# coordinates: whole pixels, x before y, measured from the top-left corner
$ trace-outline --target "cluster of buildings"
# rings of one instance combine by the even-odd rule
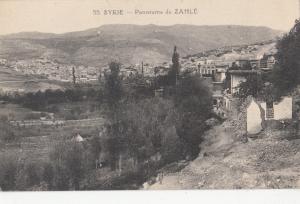
[[[54,61],[50,60],[46,58],[39,58],[37,59],[23,60],[9,61],[5,59],[0,59],[0,65],[5,66],[18,72],[22,73],[26,75],[38,75],[46,78],[50,80],[53,80],[65,82],[69,82],[73,83],[75,74],[76,83],[91,83],[97,81],[110,71],[109,66],[100,67],[84,66],[77,66],[70,64],[60,64]],[[121,64],[120,70],[120,74],[125,78],[127,78],[139,74],[149,78],[161,75],[166,75],[168,72],[171,65],[170,63],[166,62],[156,65],[141,62],[141,63],[133,65],[127,65]]]
[[[212,51],[209,51],[210,54],[202,54],[202,56],[193,56],[183,59],[181,63],[182,66],[181,71],[193,74],[197,74],[201,77],[206,79],[211,85],[211,89],[213,93],[214,103],[214,109],[216,113],[222,117],[226,117],[226,113],[231,107],[231,102],[234,94],[238,92],[240,83],[246,81],[247,76],[251,75],[266,74],[270,74],[276,63],[275,56],[276,52],[258,52],[260,45],[252,45],[243,47],[236,48],[230,51],[226,50],[218,50],[217,54]]]
[[[46,58],[38,58],[40,59],[24,60],[20,60],[7,63],[7,61],[4,65],[8,66],[16,71],[26,74],[31,75],[39,75],[47,78],[51,80],[54,80],[66,82],[73,82],[73,71],[76,78],[77,83],[86,83],[98,80],[98,75],[99,71],[95,67],[87,66],[79,66],[71,65],[59,64],[50,60]]]
[[[245,81],[247,75],[259,72],[269,73],[274,66],[275,62],[274,53],[258,53],[258,51],[262,45],[248,45],[246,46],[226,47],[201,53],[197,55],[182,58],[180,62],[181,66],[181,72],[193,74],[197,74],[204,78],[211,79],[213,87],[214,96],[219,100],[224,94],[223,85],[228,76],[230,79],[230,90],[226,90],[226,93],[234,94],[235,93],[240,82]],[[77,83],[88,83],[96,81],[100,78],[104,77],[105,73],[109,71],[109,66],[99,68],[88,66],[79,66],[64,64],[60,64],[46,58],[38,58],[40,59],[21,60],[10,62],[4,59],[0,59],[0,65],[5,65],[21,73],[33,75],[39,75],[47,78],[53,80],[68,82],[73,82],[75,77]],[[167,75],[171,66],[171,62],[166,62],[154,65],[142,62],[134,65],[121,65],[120,72],[123,77],[129,77],[141,74],[145,77],[153,78],[159,76]]]
[[[168,74],[171,64],[172,63],[166,62],[159,64],[154,65],[152,64],[141,62],[141,63],[133,65],[125,65],[121,64],[120,73],[123,77],[130,77],[139,74],[139,75],[143,75],[145,77],[152,77],[166,75]],[[109,72],[109,66],[107,66],[102,68],[102,72],[100,73],[101,77],[106,73],[104,72]]]
[[[239,92],[239,85],[243,82],[250,76],[266,75],[271,74],[276,62],[276,50],[272,50],[262,49],[259,50],[260,46],[266,46],[264,45],[243,46],[239,51],[230,51],[222,52],[218,49],[218,56],[212,54],[205,56],[195,56],[184,59],[182,63],[182,71],[190,73],[196,73],[211,84],[210,88],[213,92],[214,106],[215,113],[222,117],[227,117],[227,113],[232,112],[236,112],[236,117],[239,114],[236,101],[235,94]],[[272,128],[275,124],[283,126],[290,123],[294,116],[296,106],[300,111],[299,104],[296,102],[300,100],[291,95],[286,95],[278,101],[266,100],[261,98],[248,97],[246,101],[247,105],[245,108],[246,117],[245,125],[247,134],[257,134],[264,129],[268,128]]]
[[[275,59],[274,54],[266,54],[259,58],[241,57],[235,60],[217,59],[210,59],[205,57],[201,57],[201,58],[196,60],[192,57],[191,61],[187,60],[183,61],[182,66],[182,70],[191,73],[197,73],[204,77],[211,77],[215,75],[225,75],[220,73],[226,73],[227,70],[255,70],[265,72],[271,71],[275,64]]]

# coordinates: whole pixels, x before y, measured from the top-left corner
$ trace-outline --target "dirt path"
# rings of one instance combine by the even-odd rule
[[[236,136],[233,126],[227,120],[223,124],[215,127],[206,133],[204,137],[205,139],[201,146],[201,151],[196,159],[188,164],[185,168],[178,172],[165,175],[161,183],[156,183],[146,188],[152,190],[169,189],[233,189],[266,188],[295,188],[300,187],[300,140],[293,140],[289,141],[284,139],[280,139],[276,136],[283,134],[282,132],[274,132],[272,136],[262,133],[261,139],[251,140],[246,143],[242,143]]]

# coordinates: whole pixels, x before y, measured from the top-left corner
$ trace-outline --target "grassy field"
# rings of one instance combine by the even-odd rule
[[[10,142],[0,141],[0,154],[12,154],[24,159],[28,158],[36,160],[47,160],[49,152],[55,143],[62,139],[67,138],[69,141],[74,136],[79,133],[82,137],[87,138],[98,135],[101,128],[106,120],[101,119],[101,111],[99,110],[89,111],[89,104],[92,102],[85,102],[79,103],[72,103],[56,104],[58,110],[54,115],[54,120],[66,121],[63,125],[37,125],[25,127],[23,126],[12,126],[14,134],[19,139]],[[42,112],[32,110],[16,104],[0,104],[0,118],[4,118],[9,121],[13,120],[16,121],[21,121],[25,120],[28,121],[33,120],[38,120]],[[72,110],[81,109],[80,115],[77,115],[80,120],[65,120],[64,116],[72,111]],[[90,119],[85,119],[87,114]]]
[[[85,125],[81,121],[77,121],[79,122],[56,127],[57,126],[44,126],[22,127],[14,127],[14,132],[17,136],[17,140],[10,142],[2,142],[0,148],[0,154],[10,154],[15,155],[23,159],[38,160],[44,161],[48,159],[49,153],[55,144],[64,139],[70,140],[79,133],[83,138],[89,138],[98,135],[101,127],[104,123],[93,123],[89,125]]]

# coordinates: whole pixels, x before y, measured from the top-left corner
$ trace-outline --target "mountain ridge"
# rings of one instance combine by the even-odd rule
[[[178,47],[181,56],[218,48],[224,46],[248,44],[270,40],[282,35],[283,31],[278,31],[267,27],[259,26],[243,26],[233,25],[205,26],[178,24],[167,26],[161,26],[152,24],[146,25],[122,24],[109,24],[98,27],[88,29],[81,31],[69,32],[61,34],[32,32],[24,32],[2,36],[0,38],[0,58],[17,59],[24,59],[46,57],[57,61],[61,63],[70,63],[80,65],[102,66],[112,60],[117,60],[125,64],[136,64],[142,61],[152,64],[169,61],[174,44]]]
[[[17,37],[26,38],[26,37],[33,38],[36,36],[34,35],[40,35],[48,37],[47,35],[55,37],[58,37],[74,33],[79,33],[83,32],[90,31],[107,27],[116,26],[126,26],[145,27],[151,27],[149,26],[156,27],[161,27],[165,28],[186,26],[191,27],[242,27],[263,28],[274,30],[273,31],[281,33],[282,33],[286,32],[281,30],[275,29],[273,29],[267,26],[246,26],[230,24],[226,25],[204,25],[184,24],[179,24],[165,25],[147,24],[143,25],[133,24],[104,24],[102,25],[97,27],[89,28],[81,30],[67,32],[59,33],[44,32],[36,31],[25,31],[0,35],[1,38],[13,38]],[[23,36],[21,35],[25,35],[25,36]],[[26,35],[30,35],[28,36],[26,36]]]

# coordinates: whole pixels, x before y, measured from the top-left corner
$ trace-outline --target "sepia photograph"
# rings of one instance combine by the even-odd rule
[[[123,190],[145,191],[168,190],[201,190],[300,189],[300,0],[172,0],[161,1],[121,0],[92,0],[88,1],[70,0],[0,0],[0,189],[1,193],[27,191],[108,191]]]

